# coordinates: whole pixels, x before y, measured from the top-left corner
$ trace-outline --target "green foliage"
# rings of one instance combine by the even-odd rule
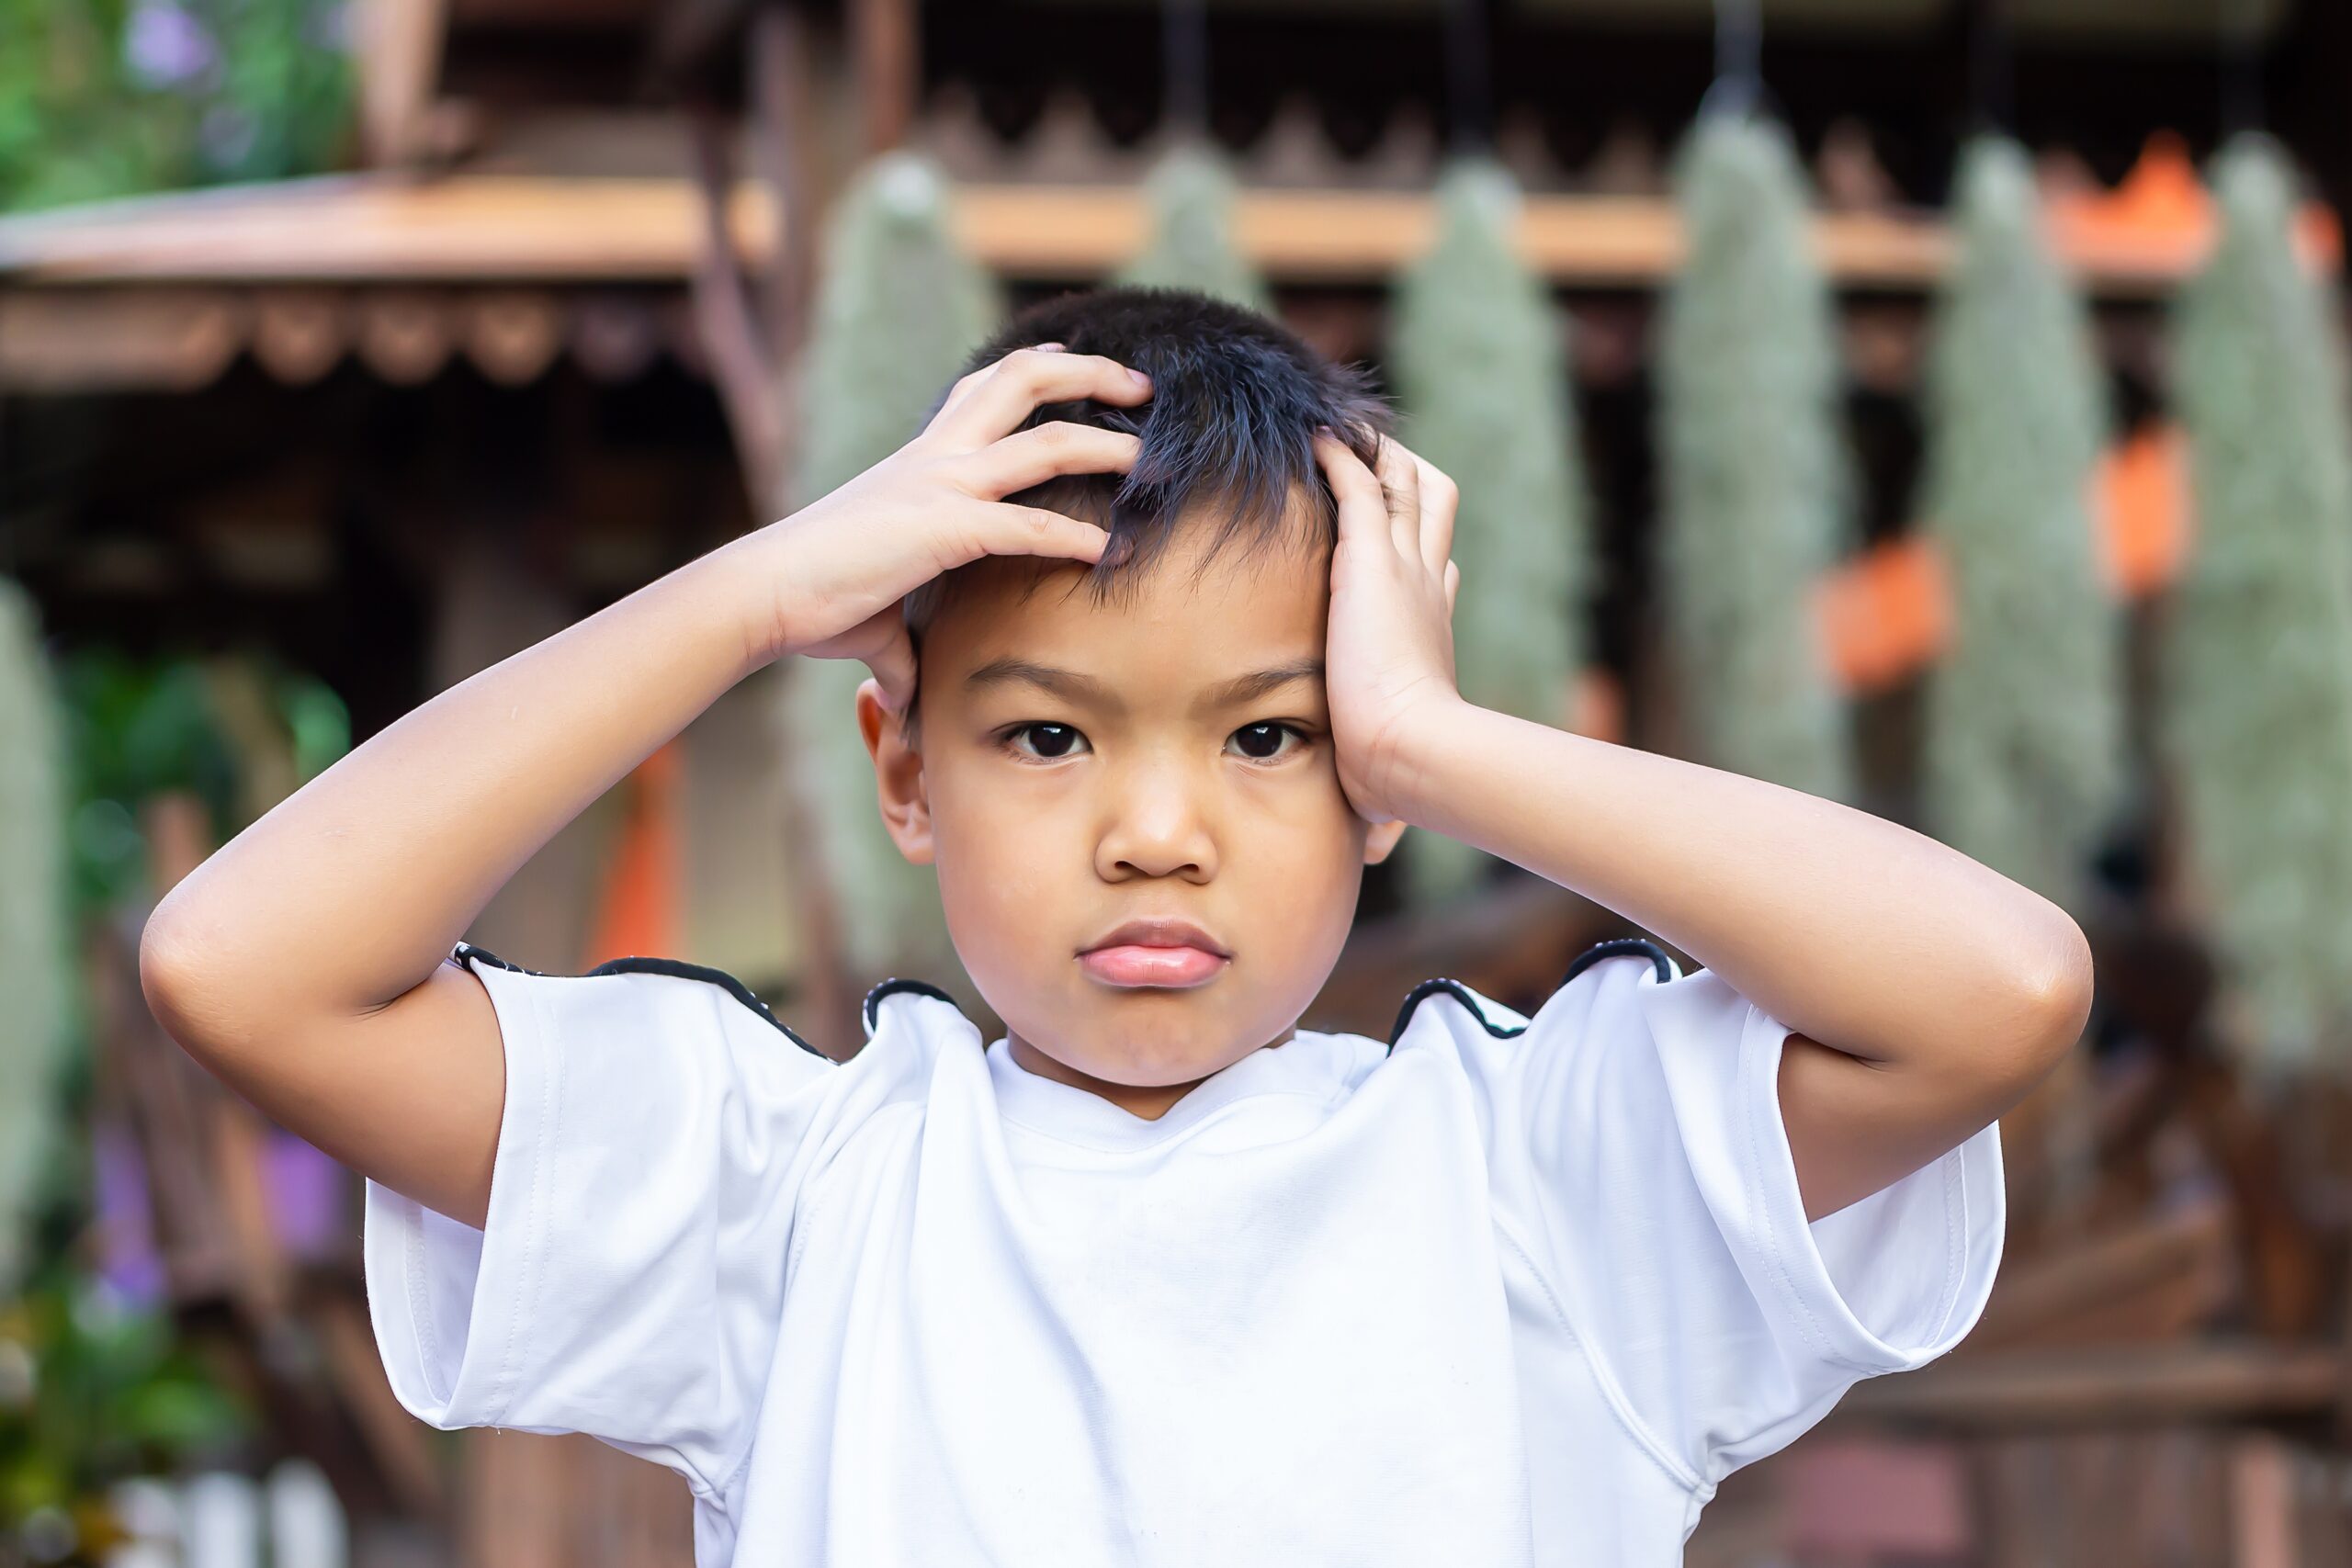
[[[1659,565],[1684,734],[1698,761],[1837,800],[1852,795],[1851,738],[1814,607],[1816,581],[1852,543],[1851,483],[1843,433],[1838,337],[1829,293],[1811,251],[1804,176],[1786,130],[1768,121],[1713,114],[1700,121],[1676,159],[1675,181],[1689,251],[1664,299],[1657,442],[1664,502]]]
[[[1209,147],[1184,143],[1167,152],[1146,181],[1145,194],[1153,217],[1153,235],[1146,251],[1117,276],[1116,282],[1128,285],[1192,289],[1264,312],[1272,308],[1272,298],[1262,276],[1239,252],[1232,235],[1232,208],[1237,184],[1222,158]]]
[[[1406,444],[1457,481],[1462,494],[1452,553],[1461,573],[1454,621],[1458,683],[1470,701],[1551,726],[1564,725],[1572,676],[1583,659],[1581,626],[1589,574],[1586,496],[1562,317],[1544,283],[1523,265],[1514,245],[1521,195],[1508,172],[1487,161],[1465,161],[1450,169],[1440,184],[1437,243],[1401,278],[1395,301],[1389,364],[1404,412]],[[1491,857],[1456,840],[1420,832],[1405,850],[1408,897],[1424,906],[1466,892],[1478,882]]]
[[[1926,531],[1940,545],[1954,590],[1954,648],[1927,680],[1922,804],[1936,832],[1962,852],[2081,914],[2088,863],[2123,781],[2120,616],[2100,580],[2088,490],[2110,426],[2106,385],[2082,299],[2053,262],[2040,233],[2040,205],[2026,152],[2007,139],[1981,139],[1964,149],[1957,184],[1958,258],[1935,310],[1925,390],[1928,449],[1921,497]]]
[[[2223,228],[2213,257],[2179,299],[2174,324],[2175,399],[2188,436],[2198,524],[2195,548],[2169,602],[2159,660],[2158,740],[2177,784],[2189,865],[2206,895],[2232,997],[2232,1032],[2258,1065],[2277,1070],[2311,1064],[2326,1049],[2340,1065],[2352,1020],[2352,837],[2343,826],[2347,781],[2352,781],[2352,455],[2337,301],[2297,261],[2290,234],[2296,180],[2285,152],[2266,137],[2245,135],[2223,149],[2211,172]]]
[[[22,1295],[0,1303],[0,1527],[13,1527],[36,1508],[85,1505],[108,1483],[128,1475],[167,1472],[184,1460],[220,1453],[256,1430],[255,1413],[213,1381],[200,1363],[175,1341],[170,1318],[159,1310],[126,1307],[100,1280],[77,1276],[61,1259],[43,1268]]]
[[[0,581],[0,852],[6,897],[24,897],[0,934],[0,993],[10,999],[0,1047],[0,1252],[39,1214],[51,1242],[0,1272],[0,1530],[11,1531],[33,1510],[57,1508],[83,1520],[103,1513],[101,1492],[111,1481],[220,1454],[255,1431],[256,1416],[175,1341],[169,1314],[130,1302],[59,1244],[86,1221],[85,1194],[68,1190],[91,1165],[81,1117],[64,1113],[77,1068],[86,1058],[88,1020],[81,1006],[69,936],[74,920],[109,918],[151,897],[137,807],[161,790],[190,790],[206,802],[220,837],[241,831],[252,805],[204,666],[178,659],[141,664],[107,650],[83,651],[58,661],[53,687],[41,671],[33,609],[13,584]],[[339,702],[322,684],[263,660],[257,680],[286,734],[300,780],[313,776],[348,750],[348,724]]]
[[[2,918],[11,929],[0,942],[0,992],[13,1003],[0,1030],[0,1292],[5,1292],[32,1223],[77,1201],[64,1177],[82,1168],[81,1151],[63,1146],[74,1121],[57,1114],[86,1068],[88,1021],[74,976],[74,929],[151,901],[148,845],[138,813],[144,801],[164,791],[187,791],[203,801],[216,842],[232,837],[272,802],[258,798],[217,711],[216,689],[202,665],[178,658],[141,664],[107,649],[83,650],[59,661],[53,698],[38,700],[30,605],[0,580],[0,798],[8,807],[0,854],[10,869],[5,886],[24,903]],[[265,657],[248,663],[290,753],[295,784],[314,776],[349,750],[349,725],[340,700],[319,682]]]
[[[0,209],[29,209],[211,183],[280,178],[326,168],[338,161],[350,127],[354,74],[336,30],[345,7],[334,0],[0,0]]]
[[[74,908],[94,912],[130,896],[144,896],[145,842],[135,814],[146,799],[165,790],[185,791],[204,801],[214,840],[226,842],[254,818],[237,755],[216,709],[214,691],[203,665],[188,659],[136,661],[109,648],[78,651],[62,662],[59,676],[70,736],[74,799],[67,836]],[[349,720],[340,698],[314,678],[260,655],[260,680],[274,716],[285,731],[298,784],[323,771],[350,748]]]
[[[948,185],[935,163],[901,151],[876,159],[844,191],[829,226],[802,399],[807,414],[792,504],[802,505],[837,488],[910,439],[999,313],[992,282],[956,245],[948,229]],[[788,755],[819,824],[823,873],[837,902],[848,961],[863,975],[945,964],[953,960],[933,873],[904,861],[878,818],[872,764],[853,718],[855,690],[870,672],[857,660],[790,660],[785,697]]]

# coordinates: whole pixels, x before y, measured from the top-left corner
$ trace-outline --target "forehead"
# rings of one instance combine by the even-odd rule
[[[1150,565],[1126,576],[1100,599],[1088,586],[1084,565],[1002,557],[977,563],[925,634],[922,650],[925,687],[945,695],[957,692],[966,674],[996,660],[1015,659],[1086,673],[1129,691],[1157,691],[1177,696],[1287,660],[1322,657],[1329,601],[1329,550],[1289,537],[1253,544],[1233,539],[1211,558],[1212,526],[1182,525]]]

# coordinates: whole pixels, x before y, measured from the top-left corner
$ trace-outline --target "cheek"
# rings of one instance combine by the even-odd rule
[[[971,942],[984,951],[1014,951],[1035,929],[1038,912],[1059,908],[1067,899],[1067,888],[1057,883],[1054,867],[1061,856],[1049,841],[1060,827],[1056,814],[1041,814],[1015,790],[963,787],[951,776],[933,787],[932,799],[936,872],[942,898],[961,945]]]
[[[1366,825],[1355,816],[1333,781],[1327,792],[1318,791],[1252,820],[1244,841],[1232,845],[1226,869],[1252,885],[1250,902],[1267,912],[1265,927],[1292,934],[1300,944],[1324,945],[1334,930],[1344,935],[1352,919],[1355,898],[1361,887]]]

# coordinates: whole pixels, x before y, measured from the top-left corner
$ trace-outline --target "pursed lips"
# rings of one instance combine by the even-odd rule
[[[1144,987],[1184,988],[1201,985],[1215,977],[1230,961],[1230,952],[1195,924],[1179,919],[1163,918],[1127,921],[1077,955],[1081,967],[1096,980],[1121,989]]]

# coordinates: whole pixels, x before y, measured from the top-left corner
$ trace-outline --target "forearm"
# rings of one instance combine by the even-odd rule
[[[2013,1046],[2030,1058],[2087,1005],[2089,953],[2079,928],[2053,903],[1932,839],[1854,808],[1741,775],[1555,730],[1461,701],[1416,728],[1399,749],[1397,816],[1477,846],[1597,901],[1681,949],[1789,1028],[1851,1055],[1883,1063],[1965,1059]]]
[[[447,689],[366,741],[222,846],[158,904],[144,942],[181,994],[181,1027],[240,1033],[266,1029],[269,1018],[311,1018],[363,1012],[402,994],[432,972],[500,886],[561,828],[763,660],[760,616],[775,597],[745,559],[754,536],[708,553],[593,615]]]

